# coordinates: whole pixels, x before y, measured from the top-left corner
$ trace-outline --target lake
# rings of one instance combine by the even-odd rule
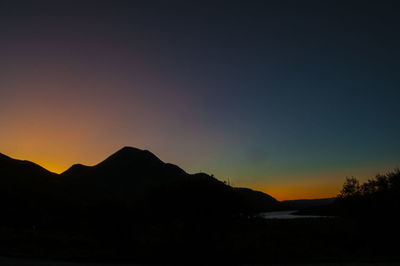
[[[313,218],[327,218],[330,216],[326,216],[306,215],[297,215],[293,214],[298,211],[297,210],[294,210],[290,211],[280,211],[268,212],[260,213],[259,216],[266,219],[294,219]]]

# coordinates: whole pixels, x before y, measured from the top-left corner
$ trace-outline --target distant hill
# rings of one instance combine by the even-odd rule
[[[175,165],[163,162],[149,151],[130,147],[124,147],[95,166],[74,165],[60,175],[51,172],[31,162],[18,160],[0,154],[0,206],[11,224],[40,224],[45,225],[64,224],[80,226],[86,222],[87,224],[107,219],[106,215],[112,213],[115,218],[122,214],[121,219],[126,219],[125,215],[176,217],[180,216],[201,217],[217,215],[238,215],[242,213],[249,213],[273,210],[279,207],[280,203],[272,197],[264,193],[243,188],[234,188],[204,173],[189,174]]]
[[[289,209],[298,210],[303,209],[320,206],[324,206],[332,204],[336,199],[337,198],[323,198],[321,199],[307,199],[293,200],[281,201],[282,207]]]
[[[50,210],[49,204],[58,200],[62,195],[61,190],[62,184],[59,179],[57,174],[52,173],[40,166],[31,162],[27,161],[13,159],[0,153],[0,207],[2,211],[2,216],[1,223],[6,224],[17,225],[27,223],[36,223],[43,219],[42,215],[45,209]]]
[[[28,182],[28,180],[35,181],[43,181],[47,179],[55,177],[57,175],[53,173],[34,163],[27,161],[23,160],[19,160],[13,159],[5,155],[0,153],[0,169],[1,177],[0,181],[4,186],[3,182],[12,182],[17,184],[21,181]]]
[[[279,202],[265,193],[238,188],[233,188],[205,173],[189,174],[176,165],[165,163],[149,151],[130,147],[124,147],[98,164],[91,167],[80,165],[75,165],[60,175],[76,185],[89,185],[107,191],[113,195],[127,199],[135,204],[139,202],[146,202],[146,207],[160,210],[161,206],[169,205],[165,208],[161,209],[171,211],[175,209],[181,211],[199,211],[203,213],[217,211],[234,211],[247,212],[271,210],[277,207]]]
[[[31,199],[27,204],[33,204],[36,199],[42,199],[51,197],[55,187],[57,187],[57,175],[50,172],[38,165],[28,161],[16,160],[2,154],[0,154],[0,201],[5,204],[4,208],[8,208],[11,202],[17,205],[23,204],[22,198]]]
[[[73,166],[60,175],[69,181],[78,184],[83,184],[97,186],[105,188],[111,192],[120,194],[122,196],[132,196],[132,193],[140,193],[155,185],[159,185],[171,182],[175,180],[183,180],[189,175],[177,166],[163,162],[149,151],[130,147],[124,147],[103,161],[96,165],[91,167],[78,164]]]

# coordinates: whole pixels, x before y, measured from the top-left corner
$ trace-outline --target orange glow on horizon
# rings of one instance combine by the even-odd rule
[[[306,185],[299,180],[299,183],[288,186],[269,186],[253,187],[254,191],[255,190],[261,191],[271,196],[280,201],[288,200],[305,199],[314,199],[335,197],[338,193],[340,189],[339,187],[333,187],[319,186],[315,187]],[[68,169],[73,164],[78,162],[70,163],[60,163],[53,160],[48,160],[41,158],[36,159],[29,156],[14,156],[10,154],[5,154],[15,159],[23,160],[27,160],[39,165],[44,168],[53,173],[60,174]],[[97,161],[87,165],[95,165],[101,161]]]
[[[270,195],[279,201],[301,199],[314,199],[335,197],[338,193],[341,187],[316,186],[312,186],[305,184],[306,182],[302,183],[300,180],[298,183],[287,186],[282,185],[280,186],[267,186],[253,187],[252,189],[260,191]],[[64,163],[61,163],[55,160],[51,160],[43,158],[33,157],[27,153],[23,153],[16,156],[13,154],[5,154],[15,159],[23,160],[27,160],[39,165],[53,173],[60,174],[65,171],[71,166],[75,163],[82,163],[80,162],[67,162],[71,161],[69,157],[64,157]],[[91,161],[93,162],[85,165],[95,165],[101,161]],[[102,159],[105,159],[110,153]]]
[[[357,168],[357,167],[345,169],[327,169],[323,171],[298,173],[283,175],[276,174],[273,179],[269,178],[261,179],[251,182],[240,182],[239,186],[251,188],[265,193],[280,201],[302,199],[315,199],[336,197],[340,192],[345,181],[346,177],[356,177],[360,182],[364,182],[374,177],[379,173],[385,173],[393,169],[389,166],[385,166],[379,167],[373,166],[366,168]]]
[[[39,165],[49,171],[58,174],[60,174],[67,170],[71,165],[67,166],[66,166],[63,164],[56,163],[52,162],[44,162],[37,160],[32,160],[32,162]]]
[[[303,189],[296,187],[272,187],[274,188],[258,189],[261,191],[271,196],[280,201],[290,200],[307,199],[312,199],[329,198],[336,197],[340,190],[340,188],[316,187],[318,188],[308,187],[307,189]]]

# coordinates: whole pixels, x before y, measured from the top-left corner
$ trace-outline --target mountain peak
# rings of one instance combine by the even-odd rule
[[[138,148],[129,146],[125,146],[119,150],[112,155],[111,156],[119,154],[129,155],[146,154],[150,154],[154,156],[156,156],[149,151],[147,150],[142,150]]]
[[[123,147],[116,152],[116,153],[123,152],[140,152],[145,151],[138,148],[129,146],[125,146]]]
[[[163,163],[159,158],[149,151],[147,150],[143,150],[133,147],[125,146],[110,156],[100,164],[104,164],[106,162],[129,162],[129,163],[142,161],[145,162],[150,162]]]
[[[79,173],[83,171],[88,168],[90,168],[91,167],[80,164],[75,164],[73,165],[65,171],[60,175],[71,175]]]
[[[101,174],[95,174],[99,176],[103,174],[108,171],[122,171],[121,169],[124,169],[123,171],[127,171],[126,169],[131,168],[143,167],[145,166],[149,167],[160,166],[165,165],[161,160],[148,150],[143,150],[133,147],[125,146],[98,164],[94,166],[87,166],[80,164],[76,164],[72,165],[69,169],[65,171],[62,175],[66,176],[67,175],[71,176],[72,175],[78,176],[86,174],[91,169],[102,172]]]

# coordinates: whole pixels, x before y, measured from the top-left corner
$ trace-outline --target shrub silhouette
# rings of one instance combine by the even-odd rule
[[[375,177],[360,185],[359,181],[355,177],[347,178],[337,198],[337,203],[343,215],[350,216],[356,216],[365,217],[366,215],[374,217],[387,217],[392,219],[396,217],[399,209],[400,195],[400,169],[396,169],[386,174],[377,174]]]
[[[360,185],[358,180],[354,177],[349,178],[347,177],[342,189],[337,197],[342,199],[346,198],[358,196],[360,193]]]

